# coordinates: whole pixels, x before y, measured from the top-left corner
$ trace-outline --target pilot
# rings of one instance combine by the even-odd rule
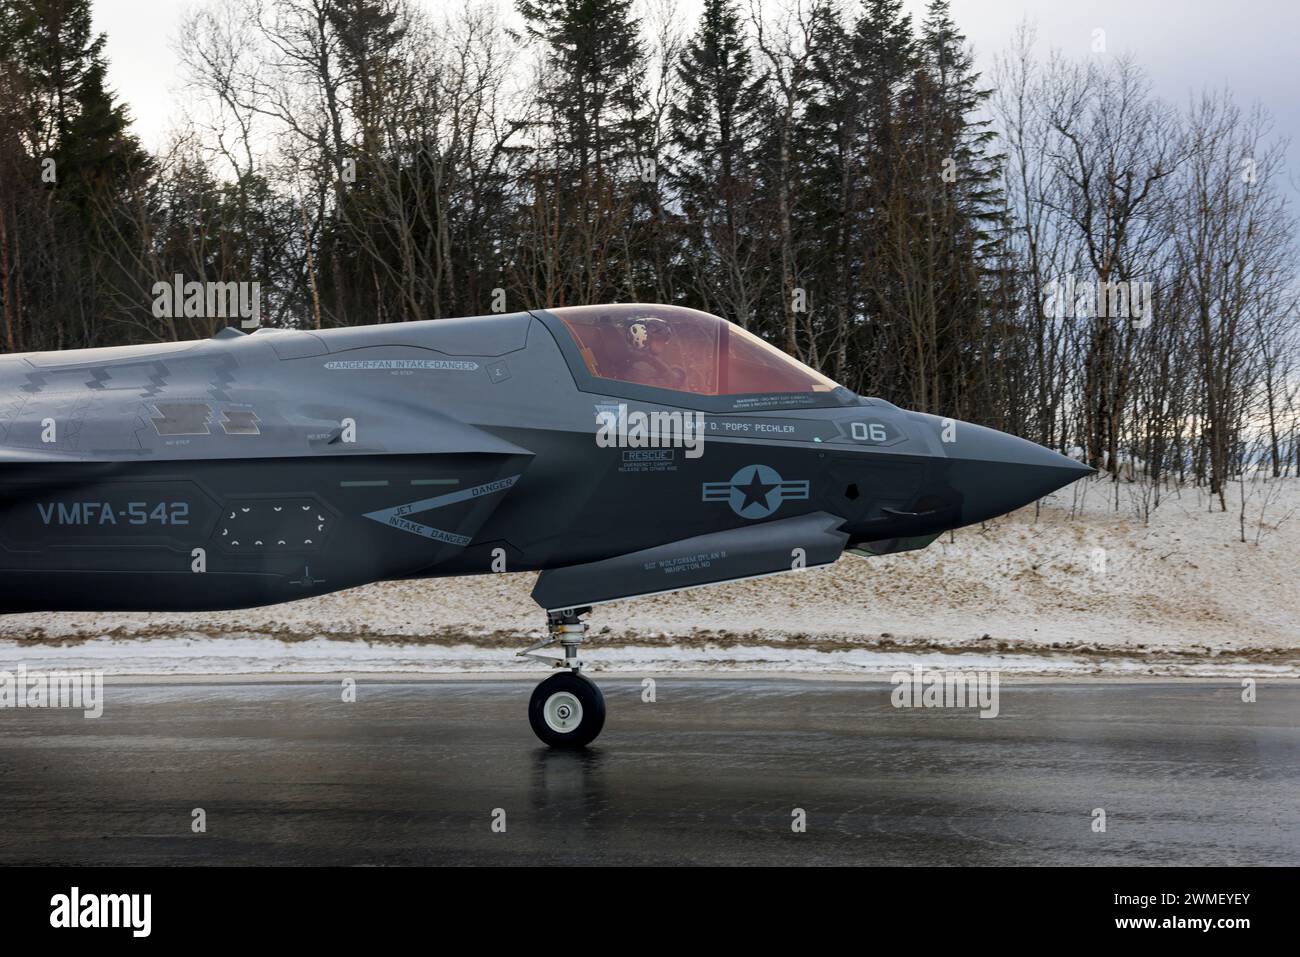
[[[629,321],[625,328],[626,343],[629,351],[625,374],[629,380],[641,384],[665,388],[681,388],[686,378],[686,373],[682,368],[670,365],[664,356],[672,339],[672,327],[666,320],[651,316],[640,316]]]

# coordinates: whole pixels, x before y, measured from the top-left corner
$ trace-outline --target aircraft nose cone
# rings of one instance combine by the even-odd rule
[[[1095,472],[1093,468],[1030,441],[1006,433],[967,423],[958,423],[955,441],[948,451],[952,466],[950,481],[963,497],[962,516],[965,524],[981,521],[1015,510]]]

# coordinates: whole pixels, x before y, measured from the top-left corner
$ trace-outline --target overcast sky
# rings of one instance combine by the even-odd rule
[[[1043,53],[1054,46],[1071,55],[1090,56],[1093,30],[1104,29],[1108,53],[1133,52],[1150,72],[1157,94],[1182,106],[1192,90],[1230,85],[1244,106],[1259,100],[1274,116],[1278,134],[1290,138],[1289,177],[1293,190],[1300,190],[1300,0],[1086,0],[952,0],[953,16],[974,47],[981,69],[990,73],[993,55],[1006,48],[1018,22],[1027,18],[1036,24]],[[181,0],[93,0],[95,28],[107,33],[111,85],[131,109],[139,135],[150,148],[159,146],[171,121],[178,75],[172,44],[182,13],[191,5]],[[679,0],[681,23],[694,23],[701,0]],[[432,11],[460,8],[466,0],[416,0]],[[920,17],[925,0],[906,0],[906,7]],[[513,9],[509,0],[497,0],[502,9]]]

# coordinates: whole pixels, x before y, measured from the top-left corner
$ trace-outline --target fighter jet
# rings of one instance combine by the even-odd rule
[[[556,670],[531,695],[528,720],[540,739],[553,747],[583,747],[598,735],[605,721],[604,696],[584,672],[579,652],[593,605],[829,564],[846,552],[872,557],[926,546],[941,533],[1007,513],[1093,472],[1090,468],[1034,443],[977,425],[904,410],[880,399],[859,396],[723,318],[678,306],[623,304],[535,309],[509,314],[321,330],[227,329],[204,341],[0,356],[0,611],[233,609],[289,601],[379,581],[479,574],[539,571],[532,595],[547,617],[544,637],[519,653],[548,660]]]

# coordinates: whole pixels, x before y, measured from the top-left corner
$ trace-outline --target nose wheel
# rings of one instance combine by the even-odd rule
[[[548,636],[518,654],[546,662],[554,667],[566,669],[540,683],[531,696],[529,708],[529,720],[534,733],[547,745],[558,748],[581,748],[595,739],[603,727],[605,719],[605,705],[602,693],[593,681],[581,674],[582,662],[578,655],[578,648],[585,635],[587,625],[580,616],[591,611],[589,607],[548,612]],[[539,649],[558,643],[563,649],[562,659],[534,653]]]
[[[532,695],[529,707],[529,720],[534,733],[547,745],[558,748],[581,748],[595,739],[603,727],[605,719],[605,702],[601,692],[594,682],[580,673],[566,671],[552,675],[537,686]]]

